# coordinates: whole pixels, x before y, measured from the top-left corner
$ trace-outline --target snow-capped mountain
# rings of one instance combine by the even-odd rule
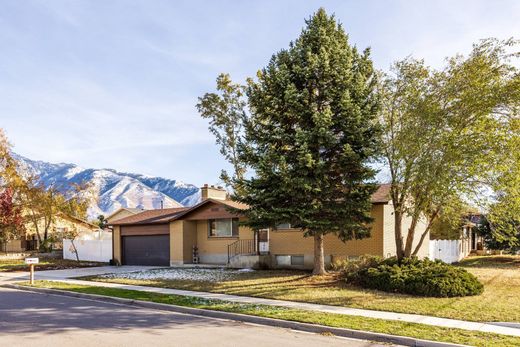
[[[18,160],[23,170],[37,176],[45,186],[54,185],[59,188],[66,187],[71,187],[71,184],[90,184],[96,198],[91,205],[88,212],[89,218],[94,218],[101,214],[107,216],[122,207],[150,209],[156,209],[161,207],[161,200],[164,208],[191,206],[200,201],[200,189],[193,185],[174,180],[137,174],[120,172],[110,169],[86,169],[76,165],[66,163],[54,164],[41,161],[35,161],[13,153],[13,157]]]

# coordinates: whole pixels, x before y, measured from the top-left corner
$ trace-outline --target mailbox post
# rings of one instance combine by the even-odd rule
[[[30,285],[33,285],[34,283],[34,266],[39,263],[39,258],[26,258],[24,262],[30,266]]]

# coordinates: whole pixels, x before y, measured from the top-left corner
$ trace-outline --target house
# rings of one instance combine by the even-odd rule
[[[474,213],[469,213],[464,216],[464,222],[460,238],[462,246],[463,252],[468,254],[474,253],[480,255],[485,254],[486,252],[484,244],[484,238],[477,233],[478,229],[481,224],[483,219],[483,215],[479,213],[473,212]]]
[[[124,265],[151,265],[172,266],[197,263],[214,264],[228,264],[234,267],[244,267],[257,266],[261,263],[274,267],[312,268],[313,264],[313,239],[304,237],[302,232],[287,225],[280,225],[275,229],[265,229],[255,232],[249,228],[239,224],[245,217],[239,213],[230,212],[229,207],[240,210],[247,206],[227,199],[226,191],[218,187],[204,185],[201,189],[202,202],[190,208],[174,208],[144,211],[112,222],[113,232],[113,251],[114,259]],[[390,185],[381,185],[372,197],[372,214],[373,220],[371,238],[342,242],[333,234],[325,235],[324,246],[326,262],[369,254],[388,257],[396,254],[394,230],[393,208],[389,195]],[[419,252],[420,257],[428,257],[428,234]],[[425,221],[421,221],[416,229],[417,240],[426,227]],[[403,231],[407,230],[411,220],[405,218],[403,222]]]
[[[455,227],[450,226],[446,221],[441,220],[436,223],[432,229],[430,244],[430,258],[441,260],[447,263],[451,263],[458,262],[471,254],[483,255],[490,252],[485,249],[484,238],[478,234],[478,229],[481,224],[484,217],[480,213],[472,211],[465,213],[461,216],[461,223]]]
[[[122,207],[117,210],[111,214],[107,217],[106,218],[107,223],[110,224],[115,221],[122,218],[137,214],[144,211],[144,209],[138,208],[134,208]]]
[[[98,226],[78,218],[64,214],[58,214],[48,229],[48,234],[54,241],[52,245],[53,249],[62,249],[63,234],[68,231],[74,229],[82,233],[89,233],[100,230]],[[27,221],[25,225],[25,232],[20,239],[13,240],[3,245],[1,249],[6,252],[17,252],[30,251],[39,249],[39,240],[38,242],[36,227],[32,221]],[[44,221],[43,218],[38,221],[38,227],[41,237],[43,237],[44,227]]]

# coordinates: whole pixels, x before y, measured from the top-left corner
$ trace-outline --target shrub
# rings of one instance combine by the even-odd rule
[[[354,260],[347,260],[349,259],[342,260],[338,260],[334,261],[331,265],[331,270],[335,271],[339,271],[347,274],[351,274],[359,272],[360,270],[375,267],[381,263],[384,259],[382,257],[370,255],[363,255],[358,258]]]
[[[428,259],[420,260],[417,258],[409,258],[403,259],[400,264],[395,257],[380,261],[376,266],[365,267],[361,268],[357,271],[346,273],[348,282],[354,283],[366,288],[375,289],[390,292],[402,293],[421,296],[440,297],[457,297],[462,296],[477,295],[483,293],[483,286],[476,277],[462,268],[458,267],[439,261],[432,261]]]

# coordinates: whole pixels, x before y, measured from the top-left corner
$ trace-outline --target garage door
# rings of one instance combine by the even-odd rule
[[[169,266],[170,256],[170,244],[169,235],[148,235],[142,236],[122,236],[123,250],[123,264],[128,265],[138,265]]]

